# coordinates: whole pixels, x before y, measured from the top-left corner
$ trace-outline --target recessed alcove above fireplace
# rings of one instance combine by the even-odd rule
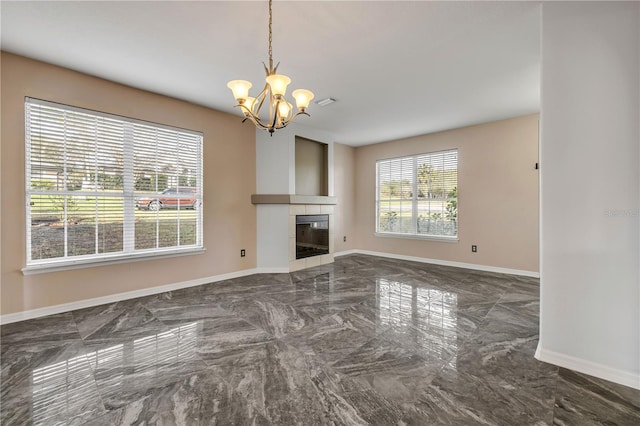
[[[296,136],[295,139],[295,193],[298,195],[307,195],[328,196],[328,145],[323,143]]]

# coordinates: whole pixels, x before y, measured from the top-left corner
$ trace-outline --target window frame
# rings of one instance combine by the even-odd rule
[[[374,235],[378,237],[429,240],[444,242],[459,242],[459,221],[458,214],[459,198],[458,193],[459,151],[457,147],[449,149],[396,157],[385,158],[376,160],[375,173],[375,230]],[[456,171],[456,185],[455,183],[456,196],[453,200],[456,204],[455,231],[455,235],[450,235],[418,233],[418,210],[419,201],[424,200],[418,197],[418,159],[424,157],[449,154],[447,153],[455,153]],[[384,200],[380,199],[380,167],[382,163],[394,161],[405,161],[410,160],[412,165],[411,176],[411,200],[401,198],[393,199],[389,198]],[[403,232],[381,231],[380,226],[381,203],[388,202],[407,202],[411,201],[411,233]],[[449,202],[452,197],[444,197],[440,200],[444,202]]]
[[[141,194],[134,187],[136,170],[134,166],[135,150],[133,146],[135,139],[133,129],[137,126],[151,128],[155,131],[175,132],[177,138],[187,137],[192,139],[196,165],[195,178],[195,193],[187,195],[177,194],[177,198],[195,198],[201,207],[203,199],[203,133],[196,131],[137,119],[25,96],[25,205],[26,249],[25,266],[22,270],[24,275],[137,261],[204,253],[203,209],[197,208],[195,220],[195,244],[180,245],[180,229],[176,233],[178,245],[164,247],[146,248],[136,248],[135,232],[136,214],[135,198],[148,195],[159,196],[160,193]],[[103,190],[70,190],[65,187],[61,190],[51,191],[32,188],[32,125],[30,121],[30,105],[49,107],[87,115],[97,119],[104,118],[122,123],[124,131],[122,137],[122,154],[124,166],[122,172],[122,190],[117,189],[119,195],[107,194],[107,199],[122,200],[122,250],[118,251],[76,255],[68,255],[65,247],[63,256],[33,260],[32,255],[32,195],[54,195],[63,197],[80,196],[102,197],[109,191]],[[64,244],[68,244],[66,229],[69,225],[66,220],[68,209],[65,201],[63,221],[65,229]],[[64,151],[62,163],[66,163],[68,154]],[[100,140],[96,138],[94,142],[96,147]],[[96,207],[96,216],[101,211]]]

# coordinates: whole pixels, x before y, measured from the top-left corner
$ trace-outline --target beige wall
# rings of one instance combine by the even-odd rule
[[[241,118],[209,109],[3,52],[1,60],[1,214],[1,313],[6,314],[212,276],[256,267],[256,213],[249,196],[256,192],[255,155],[255,127],[241,124]],[[204,134],[204,243],[207,250],[204,254],[25,276],[20,271],[25,265],[24,96],[32,97],[199,131]],[[239,254],[243,247],[248,255],[242,259]]]
[[[355,244],[355,225],[354,220],[355,198],[355,148],[337,143],[334,143],[334,160],[333,158],[335,180],[334,187],[334,192],[337,199],[337,204],[335,208],[334,235],[334,246],[335,252],[340,252],[357,248]],[[346,235],[347,241],[343,241]]]
[[[538,159],[538,114],[517,118],[356,148],[355,153],[355,216],[356,248],[361,249],[410,256],[537,272],[539,271],[538,248],[538,172],[534,167]],[[459,157],[458,205],[459,241],[454,243],[413,239],[375,237],[375,161],[381,159],[457,148]],[[478,245],[478,253],[471,253],[471,244]]]

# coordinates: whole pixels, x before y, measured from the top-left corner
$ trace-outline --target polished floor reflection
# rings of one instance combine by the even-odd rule
[[[213,425],[553,425],[640,425],[640,391],[536,361],[533,356],[538,340],[538,280],[534,279],[358,255],[337,258],[336,263],[289,274],[257,275],[1,326],[1,424],[6,425]]]

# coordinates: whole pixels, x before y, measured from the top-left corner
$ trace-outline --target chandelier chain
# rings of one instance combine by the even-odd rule
[[[269,45],[268,49],[270,68],[272,67],[272,62],[273,64],[272,57],[272,0],[269,0]]]

